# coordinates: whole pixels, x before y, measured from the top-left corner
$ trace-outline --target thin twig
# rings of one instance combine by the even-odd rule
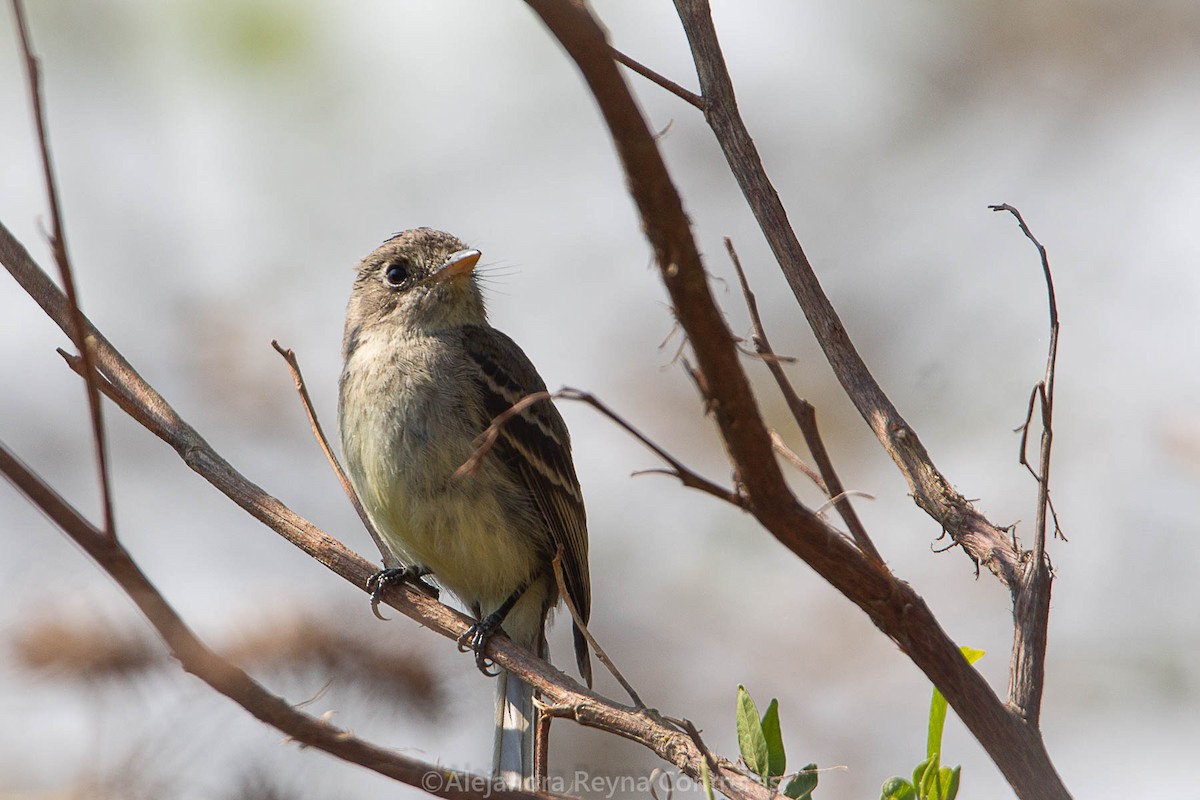
[[[295,354],[292,350],[281,347],[276,340],[271,340],[272,347],[283,357],[289,368],[313,433],[344,491],[366,529],[380,551],[385,568],[399,568],[403,566],[386,545],[366,511],[358,495],[333,451],[317,417]]]
[[[681,726],[699,751],[703,754],[709,774],[714,782],[723,782],[722,776],[723,772],[716,759],[704,743],[699,730],[691,720],[685,718],[672,721]]]
[[[745,508],[745,498],[737,492],[728,489],[700,476],[668,453],[592,394],[574,388],[564,387],[555,395],[561,398],[585,403],[591,406],[625,430],[669,465],[672,469],[666,473],[676,478],[685,486],[705,492],[740,508]]]
[[[1031,391],[1025,417],[1022,425],[1015,430],[1021,432],[1018,463],[1026,468],[1032,477],[1040,484],[1041,480],[1040,474],[1028,460],[1028,441],[1033,419],[1035,404],[1040,400],[1044,405],[1047,401],[1045,380],[1038,382]],[[1058,515],[1054,505],[1052,496],[1047,492],[1045,499],[1054,527],[1054,537],[1064,541],[1068,541],[1060,526]]]
[[[770,433],[773,447],[782,457],[803,474],[824,494],[828,497],[830,493],[828,488],[820,474],[800,458],[786,443],[777,431],[772,429]]]
[[[860,497],[869,500],[876,500],[875,495],[861,490],[846,490],[839,494],[832,497],[814,512],[819,516],[824,516],[826,511],[837,506],[842,500],[851,496]]]
[[[34,54],[21,0],[11,0],[27,72],[30,100],[36,128],[44,179],[51,214],[51,228],[49,239],[70,310],[70,325],[67,333],[78,348],[83,364],[83,372],[100,485],[105,535],[115,540],[116,530],[105,430],[102,414],[93,343],[85,335],[86,328],[75,284],[67,247],[65,229],[55,174],[53,167],[41,91],[41,75],[38,59]]]
[[[761,355],[803,435],[823,479],[830,502],[834,505],[845,522],[855,543],[867,555],[881,565],[884,561],[848,499],[851,495],[842,484],[818,429],[815,410],[811,403],[800,397],[788,378],[768,339],[758,308],[756,299],[730,237],[724,237],[725,247],[738,277],[753,329],[752,341],[756,352]]]
[[[744,499],[735,492],[707,480],[688,468],[643,434],[592,394],[569,387],[565,387],[554,393],[543,391],[529,394],[495,417],[489,426],[475,440],[475,452],[452,474],[456,478],[475,473],[479,468],[483,459],[495,444],[504,425],[531,405],[540,402],[561,399],[587,403],[626,431],[670,466],[671,470],[643,470],[636,474],[666,474],[676,478],[685,486],[702,491],[739,507],[744,507]]]
[[[591,633],[578,611],[566,586],[562,568],[562,557],[563,549],[561,545],[552,561],[554,573],[560,596],[566,606],[575,625],[583,635],[597,657],[629,695],[637,709],[646,709],[645,704],[632,686],[624,677]]]
[[[1021,432],[1018,457],[1018,463],[1025,467],[1034,479],[1040,481],[1037,470],[1031,465],[1027,457],[1029,432],[1031,428],[1035,406],[1040,392],[1044,391],[1044,383],[1039,382],[1031,389],[1023,424],[1015,430]]]
[[[614,47],[610,47],[610,51],[614,59],[650,81],[694,106],[701,111],[705,111],[705,104],[702,97],[684,88],[675,82],[626,55]]]
[[[1022,577],[1022,591],[1014,600],[1014,643],[1010,669],[1009,702],[1031,726],[1038,727],[1044,685],[1050,602],[1053,578],[1046,550],[1048,515],[1054,519],[1056,534],[1058,530],[1057,514],[1053,511],[1049,490],[1053,428],[1053,413],[1059,319],[1055,292],[1047,251],[1030,230],[1018,209],[1006,203],[989,206],[992,211],[1006,211],[1015,218],[1021,230],[1038,251],[1047,291],[1050,334],[1044,378],[1035,387],[1022,437],[1021,460],[1034,475],[1038,483],[1038,499],[1033,552],[1027,562]],[[1038,470],[1034,472],[1025,459],[1025,450],[1035,397],[1040,410],[1041,423],[1041,441]]]
[[[476,474],[481,467],[485,456],[494,447],[505,424],[514,417],[520,415],[525,409],[539,402],[551,400],[555,396],[547,391],[538,391],[526,395],[503,412],[495,417],[489,425],[474,441],[475,450],[467,460],[457,468],[452,477],[457,479]]]

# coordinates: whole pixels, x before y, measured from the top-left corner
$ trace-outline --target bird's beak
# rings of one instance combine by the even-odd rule
[[[437,281],[442,282],[469,275],[481,257],[481,252],[473,249],[464,249],[451,254],[444,265],[434,273],[433,278]]]

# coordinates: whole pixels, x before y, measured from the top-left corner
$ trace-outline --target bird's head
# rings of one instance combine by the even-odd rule
[[[454,236],[431,228],[417,228],[394,235],[364,259],[359,266],[348,309],[347,331],[380,323],[391,323],[418,331],[435,331],[466,324],[482,324],[487,320],[484,303],[474,269],[481,256],[480,251],[469,248]]]

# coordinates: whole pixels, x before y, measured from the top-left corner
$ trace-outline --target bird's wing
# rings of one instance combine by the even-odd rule
[[[571,600],[585,623],[590,616],[590,587],[586,517],[582,496],[572,461],[569,433],[557,409],[549,400],[532,404],[502,425],[492,452],[516,474],[545,523],[550,538],[548,551],[552,554],[562,547],[564,580]],[[545,384],[524,352],[505,334],[486,326],[465,326],[464,345],[468,355],[475,366],[485,414],[484,426],[528,395],[546,390]]]

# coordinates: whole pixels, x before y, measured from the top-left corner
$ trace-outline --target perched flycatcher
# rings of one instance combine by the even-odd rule
[[[456,471],[476,452],[478,436],[501,414],[526,396],[547,388],[530,360],[515,342],[488,323],[475,266],[482,255],[449,234],[424,227],[394,235],[360,263],[349,302],[343,344],[344,367],[340,378],[339,417],[342,447],[352,483],[384,542],[406,568],[384,572],[384,579],[410,579],[429,575],[459,598],[479,620],[463,641],[475,651],[478,665],[487,672],[482,648],[497,629],[538,656],[546,657],[545,623],[559,598],[551,561],[561,546],[566,590],[584,622],[589,618],[590,596],[586,515],[572,459],[568,430],[550,401],[534,403],[504,423],[497,440],[475,471],[456,476]],[[499,672],[494,772],[511,784],[532,788],[535,709],[532,687],[504,671]],[[590,687],[591,671],[586,641],[577,627],[573,637],[579,671]]]

